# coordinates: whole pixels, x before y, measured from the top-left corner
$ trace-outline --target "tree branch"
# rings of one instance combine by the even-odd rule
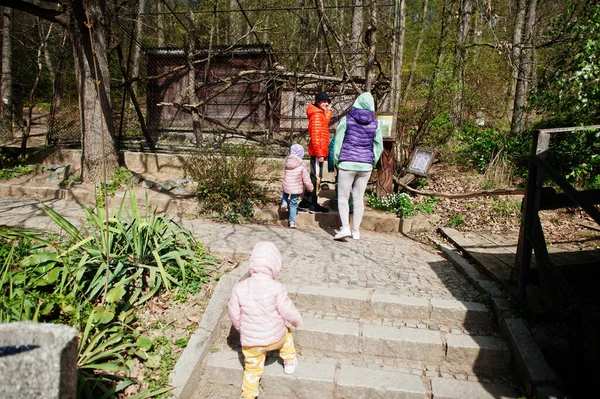
[[[421,195],[426,196],[436,197],[451,198],[455,199],[458,198],[468,198],[484,196],[511,195],[525,195],[526,190],[522,188],[504,188],[488,190],[482,190],[473,192],[465,193],[446,193],[423,191],[414,189],[406,184],[402,183],[398,178],[394,177],[394,181],[399,185],[411,192]]]
[[[63,26],[67,26],[68,22],[64,16],[65,10],[65,5],[61,2],[57,1],[53,1],[53,3],[60,5],[62,9],[60,10],[55,10],[46,8],[21,0],[0,0],[0,6],[6,7],[25,12],[33,15],[48,21],[57,23]]]

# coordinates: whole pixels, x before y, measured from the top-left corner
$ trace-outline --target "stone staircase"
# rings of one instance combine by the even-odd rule
[[[259,399],[280,398],[435,398],[514,398],[519,396],[513,385],[510,370],[510,353],[503,340],[494,334],[491,315],[485,305],[445,299],[399,296],[371,291],[309,286],[288,287],[288,292],[303,315],[303,324],[295,329],[294,335],[300,361],[295,375],[285,375],[277,352],[268,355]],[[238,338],[226,316],[221,319],[220,334],[216,339],[205,362],[204,371],[192,398],[239,398],[243,367],[243,358]]]

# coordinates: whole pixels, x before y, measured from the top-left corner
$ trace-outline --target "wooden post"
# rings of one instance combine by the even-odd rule
[[[517,252],[515,260],[515,266],[512,273],[512,280],[518,278],[520,299],[524,300],[526,295],[526,290],[528,282],[528,276],[532,255],[532,244],[529,240],[532,236],[534,216],[537,215],[541,194],[541,188],[543,184],[544,174],[537,166],[534,162],[530,162],[526,195],[523,201],[521,222]],[[545,158],[547,150],[549,146],[550,134],[547,132],[538,132],[536,137],[533,140],[532,156],[536,157]]]
[[[394,138],[383,138],[383,151],[377,166],[378,176],[377,174],[376,194],[378,198],[380,198],[393,193],[393,182],[394,160]]]

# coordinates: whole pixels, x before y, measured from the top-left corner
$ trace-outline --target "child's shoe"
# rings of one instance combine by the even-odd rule
[[[356,240],[360,240],[360,232],[358,230],[354,230],[351,232],[352,238],[352,239]]]
[[[348,228],[343,228],[334,236],[334,240],[342,240],[352,235],[350,229]]]
[[[296,371],[295,370],[298,363],[298,358],[293,358],[295,359],[291,362],[284,362],[284,373],[287,374],[292,374]]]
[[[296,223],[292,221],[290,221],[289,224],[289,228],[295,229],[296,227]]]

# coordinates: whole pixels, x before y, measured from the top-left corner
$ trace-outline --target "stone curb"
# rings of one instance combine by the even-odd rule
[[[298,307],[304,310],[316,310],[328,312],[338,312],[339,314],[359,316],[364,315],[372,315],[396,318],[405,321],[412,321],[428,323],[438,323],[463,324],[466,329],[488,329],[490,325],[489,309],[484,305],[480,303],[459,301],[450,299],[412,297],[405,297],[374,291],[370,292],[340,288],[309,286],[298,287],[289,285],[287,291]]]
[[[533,338],[526,325],[525,320],[512,314],[509,301],[505,298],[506,294],[493,282],[482,278],[480,273],[475,266],[470,263],[453,248],[436,240],[432,239],[446,258],[453,262],[467,279],[482,292],[490,295],[492,306],[503,336],[508,343],[511,351],[513,364],[517,372],[517,376],[525,388],[528,397],[534,396],[540,399],[560,399],[569,398],[557,388],[560,384],[560,379],[548,365],[539,347]]]
[[[213,337],[213,332],[221,319],[225,313],[225,309],[233,288],[247,272],[249,262],[245,261],[228,274],[221,277],[202,316],[199,327],[190,338],[189,342],[176,364],[169,378],[170,383],[174,388],[172,392],[175,398],[188,398],[193,397],[195,386],[188,385],[188,381],[198,382],[203,369],[202,364],[209,352]]]

